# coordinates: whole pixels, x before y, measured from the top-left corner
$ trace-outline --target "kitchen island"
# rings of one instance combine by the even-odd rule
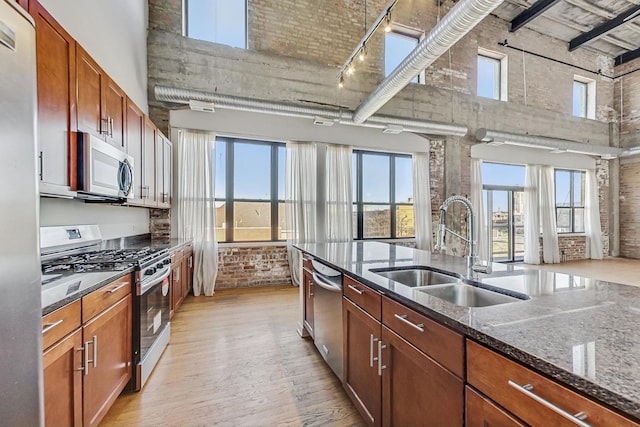
[[[640,288],[564,274],[542,271],[529,266],[494,264],[492,273],[468,277],[465,259],[406,247],[376,242],[354,242],[350,243],[311,244],[296,245],[304,253],[337,269],[349,277],[394,301],[442,324],[466,338],[466,372],[458,376],[471,375],[473,346],[478,344],[549,379],[636,421],[640,418],[640,347]],[[371,270],[421,266],[459,275],[467,283],[475,282],[503,293],[528,297],[514,302],[483,307],[465,307],[452,304],[422,291],[384,277]],[[513,394],[527,392],[513,388]],[[587,417],[585,423],[595,422]],[[529,384],[521,384],[525,390]]]

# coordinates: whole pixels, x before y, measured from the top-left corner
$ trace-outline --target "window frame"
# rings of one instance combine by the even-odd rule
[[[287,145],[283,142],[256,140],[225,136],[217,136],[215,143],[224,142],[226,147],[225,168],[225,198],[221,198],[214,196],[214,210],[216,202],[225,202],[225,219],[224,224],[225,236],[225,240],[219,243],[243,243],[266,242],[283,242],[287,239],[278,239],[279,209],[279,205],[286,203],[286,195],[282,194],[282,199],[278,199],[278,162],[279,158],[278,153],[278,149]],[[235,163],[235,144],[249,144],[266,146],[270,146],[270,190],[271,194],[269,199],[235,198],[235,183],[234,179]],[[234,224],[235,202],[264,203],[270,203],[270,214],[271,236],[270,240],[234,240],[234,234],[235,226],[228,226],[229,223]],[[283,169],[282,174],[286,173]]]
[[[585,96],[584,109],[585,115],[574,115],[574,117],[577,117],[595,120],[596,100],[596,81],[579,75],[574,75],[572,86],[572,116],[573,114],[573,98],[575,95],[575,82],[584,85],[585,89]]]
[[[188,4],[189,0],[182,0],[182,35],[187,38],[191,38],[189,35],[188,8]],[[230,46],[241,49],[248,49],[249,40],[249,36],[248,31],[249,31],[248,20],[248,0],[244,0],[244,47]],[[229,45],[215,41],[192,38],[193,40],[198,40],[229,46]]]
[[[356,207],[357,218],[354,236],[354,240],[384,240],[415,239],[415,221],[414,224],[414,235],[397,237],[396,226],[397,228],[397,213],[396,211],[398,206],[409,206],[413,207],[414,203],[396,202],[396,158],[413,158],[410,154],[383,152],[353,149],[353,153],[356,157],[356,194],[353,195],[353,201],[352,205]],[[363,155],[374,155],[387,157],[389,161],[389,202],[364,202],[363,197]],[[390,212],[390,232],[389,237],[364,237],[364,206],[389,206]]]
[[[556,223],[556,232],[558,235],[579,234],[584,234],[586,230],[578,231],[575,230],[575,226],[576,210],[581,209],[583,213],[583,229],[584,227],[584,220],[586,200],[583,200],[582,205],[575,205],[574,194],[574,175],[579,174],[583,175],[582,184],[582,188],[583,196],[586,197],[585,193],[586,172],[582,170],[575,170],[559,168],[554,168],[554,203]],[[569,206],[558,206],[557,201],[557,172],[569,172]],[[570,209],[570,231],[558,231],[558,209]]]
[[[508,59],[507,55],[498,52],[492,51],[482,48],[478,48],[478,51],[476,59],[476,66],[480,57],[482,57],[493,61],[497,61],[499,74],[497,84],[498,94],[497,98],[493,97],[491,98],[478,95],[479,75],[476,68],[476,96],[488,99],[492,99],[502,101],[508,101]]]
[[[392,35],[416,41],[416,47],[425,37],[425,32],[420,30],[396,23],[392,23],[390,32],[385,32],[383,42],[384,48],[383,65],[386,61],[386,55],[387,51],[386,46],[386,39],[387,35]],[[417,75],[417,82],[409,82],[412,84],[420,84],[424,85],[426,79],[425,68]],[[392,70],[387,70],[385,66],[383,71],[386,78]]]

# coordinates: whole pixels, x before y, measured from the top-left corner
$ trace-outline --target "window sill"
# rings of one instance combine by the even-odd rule
[[[580,232],[578,233],[558,233],[558,238],[563,237],[586,237],[586,235],[584,232]]]
[[[239,247],[245,248],[249,247],[253,247],[286,246],[286,241],[265,241],[261,242],[257,241],[255,242],[223,242],[218,244],[218,248]]]

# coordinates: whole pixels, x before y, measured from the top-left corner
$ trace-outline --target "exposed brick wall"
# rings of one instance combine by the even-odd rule
[[[622,159],[620,163],[620,255],[624,257],[640,259],[640,193],[638,190],[640,187],[640,157]]]
[[[602,236],[603,256],[607,256],[609,253],[610,239],[610,220],[609,213],[610,205],[609,182],[609,160],[596,159],[596,179],[598,188],[600,220]]]
[[[640,58],[615,68],[617,78],[614,87],[614,104],[620,114],[619,118],[620,122],[620,132],[621,136],[629,136],[636,134],[634,146],[638,144],[637,139],[637,135],[640,130],[640,69]],[[630,142],[632,138],[627,138]]]
[[[168,239],[171,237],[171,218],[170,213],[172,212],[168,209],[149,209],[150,232],[152,240],[159,239],[161,240]]]
[[[561,261],[570,261],[586,259],[586,236],[559,236],[558,241],[559,249],[560,251]]]
[[[268,246],[242,247],[227,246],[218,248],[218,273],[216,284],[216,289],[229,288],[263,286],[291,284],[291,279],[287,256],[286,246]]]

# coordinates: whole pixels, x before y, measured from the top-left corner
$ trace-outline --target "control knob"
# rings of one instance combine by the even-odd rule
[[[169,258],[168,258],[164,260],[163,264],[166,265],[170,264],[171,263],[171,259]]]
[[[157,264],[156,265],[155,267],[159,270],[162,269],[164,264],[161,262]]]
[[[144,274],[147,276],[149,276],[155,274],[157,268],[151,267],[147,269]]]

